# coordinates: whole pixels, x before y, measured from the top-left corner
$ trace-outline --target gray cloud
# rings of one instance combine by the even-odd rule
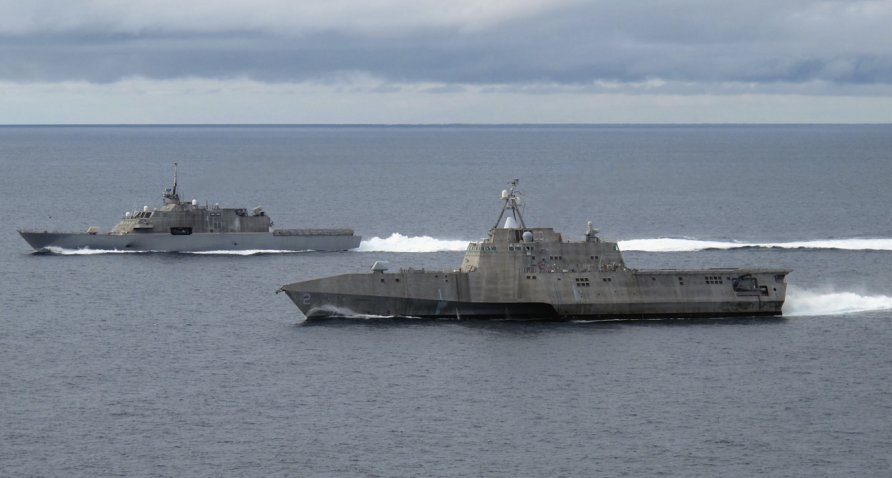
[[[106,83],[133,76],[161,79],[190,77],[207,78],[248,78],[269,82],[282,82],[335,79],[348,72],[359,72],[393,82],[428,82],[442,84],[507,84],[548,83],[583,85],[598,82],[640,82],[657,79],[675,83],[720,84],[729,82],[762,85],[824,83],[843,85],[892,85],[892,1],[776,1],[722,2],[702,0],[616,2],[612,1],[518,2],[517,7],[480,11],[485,2],[458,1],[454,12],[435,11],[436,2],[384,1],[385,9],[370,9],[365,2],[346,0],[319,3],[318,9],[290,7],[293,2],[264,0],[248,10],[215,10],[215,3],[196,2],[178,15],[176,2],[162,2],[151,12],[144,2],[123,2],[114,9],[98,10],[95,4],[69,3],[63,11],[51,14],[47,3],[36,2],[31,10],[17,2],[0,3],[7,19],[0,22],[0,79],[20,82],[81,80]],[[120,6],[135,5],[135,12]]]

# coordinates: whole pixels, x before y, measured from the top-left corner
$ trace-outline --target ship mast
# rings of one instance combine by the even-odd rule
[[[521,203],[516,190],[519,180],[515,178],[510,183],[511,189],[502,191],[501,198],[504,202],[503,208],[495,224],[494,228],[499,228],[499,224],[506,215],[508,211],[508,217],[513,219],[515,224],[513,228],[517,228],[526,229],[526,227],[521,212]],[[509,223],[506,219],[506,226],[507,228]]]
[[[173,188],[171,189],[169,188],[163,192],[164,204],[179,204],[179,198],[177,192],[177,169],[178,163],[174,161],[174,173]]]

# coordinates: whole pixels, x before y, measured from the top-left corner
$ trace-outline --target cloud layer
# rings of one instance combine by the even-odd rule
[[[846,95],[876,88],[886,91],[892,80],[892,1],[812,1],[804,0],[729,2],[702,0],[577,1],[531,0],[450,1],[412,0],[295,2],[288,0],[231,1],[105,0],[59,2],[40,0],[25,2],[2,0],[0,4],[0,81],[27,82],[81,81],[102,83],[137,77],[155,79],[247,79],[263,82],[335,82],[358,75],[380,79],[385,83],[431,83],[447,89],[471,85],[522,88],[538,85],[668,91],[721,92],[725,88],[763,93],[777,88],[807,94],[850,88]]]

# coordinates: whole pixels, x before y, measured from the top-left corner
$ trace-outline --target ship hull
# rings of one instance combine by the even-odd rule
[[[361,236],[337,234],[277,235],[269,232],[227,233],[197,233],[186,235],[181,235],[154,233],[106,234],[19,231],[20,235],[37,251],[46,251],[54,248],[73,250],[83,249],[131,251],[188,252],[250,250],[299,251],[342,251],[359,247]]]
[[[628,286],[618,289],[607,287],[578,287],[574,278],[580,274],[557,273],[535,279],[544,285],[536,291],[546,293],[513,293],[502,291],[499,297],[475,297],[477,291],[485,289],[474,284],[481,279],[473,273],[418,272],[351,274],[288,284],[281,288],[308,319],[339,317],[361,317],[366,316],[471,319],[534,320],[564,321],[569,320],[609,320],[667,318],[751,317],[782,315],[786,284],[775,282],[774,278],[785,270],[750,270],[728,269],[707,271],[713,277],[720,273],[738,276],[756,275],[766,283],[773,282],[767,290],[745,291],[736,290],[730,281],[721,280],[722,284],[705,283],[703,271],[644,271],[613,274],[612,282],[626,282]],[[687,285],[677,285],[679,277],[687,280]],[[694,283],[694,278],[700,278],[703,284]]]
[[[346,317],[399,317],[477,319],[556,320],[560,319],[552,305],[540,303],[479,303],[391,297],[379,297],[345,294],[331,294],[317,293],[309,294],[312,300],[307,302],[307,293],[294,290],[285,290],[286,294],[298,307],[308,319]]]
[[[460,302],[388,297],[375,297],[341,294],[312,294],[313,302],[305,303],[306,292],[285,290],[286,294],[298,307],[309,320],[333,318],[376,317],[399,317],[437,319],[498,320],[531,320],[554,321],[593,320],[599,321],[690,318],[782,316],[782,302],[738,301],[734,302],[639,304],[627,303],[623,304],[597,305],[592,304],[584,308],[567,309],[544,303],[520,302]]]

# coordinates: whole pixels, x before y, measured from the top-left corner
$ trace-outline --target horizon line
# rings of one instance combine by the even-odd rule
[[[678,123],[658,122],[647,122],[587,123],[583,122],[517,123],[483,123],[452,122],[448,123],[0,123],[0,127],[418,127],[422,128],[427,127],[597,127],[638,126],[662,127],[685,126],[885,126],[892,125],[892,122],[820,122],[808,123],[786,122],[682,122]]]

